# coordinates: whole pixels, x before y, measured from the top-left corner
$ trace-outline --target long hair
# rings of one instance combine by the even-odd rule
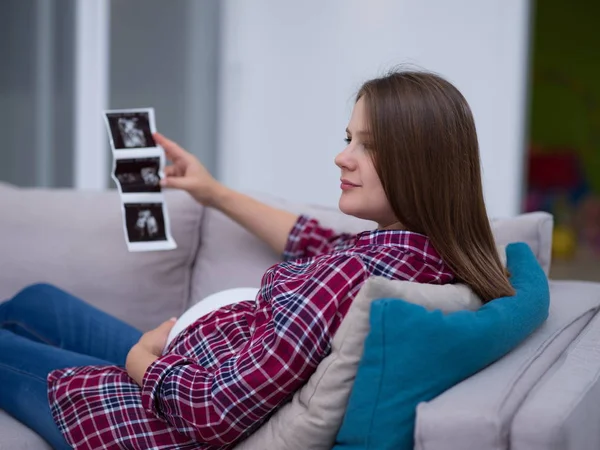
[[[467,284],[486,302],[499,297],[515,295],[499,258],[484,201],[481,175],[479,149],[474,119],[467,101],[453,85],[435,74],[416,71],[395,71],[383,77],[367,81],[359,90],[356,99],[364,98],[367,112],[369,130],[373,140],[373,160],[384,190],[396,218],[409,230],[427,235],[434,247],[459,280]]]

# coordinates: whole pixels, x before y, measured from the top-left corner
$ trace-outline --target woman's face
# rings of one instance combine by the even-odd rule
[[[347,145],[345,149],[335,157],[335,163],[341,170],[341,187],[342,191],[338,206],[342,212],[360,218],[377,222],[380,228],[395,227],[397,221],[385,194],[371,157],[372,147],[372,141],[368,132],[368,125],[364,98],[361,97],[355,105],[346,131],[347,135],[346,139]]]

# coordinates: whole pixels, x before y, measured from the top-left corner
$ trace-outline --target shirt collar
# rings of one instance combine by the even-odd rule
[[[411,253],[422,257],[424,261],[431,263],[442,264],[443,261],[439,254],[434,248],[429,238],[422,234],[404,230],[373,230],[362,232],[356,235],[355,246],[393,246],[402,247]]]

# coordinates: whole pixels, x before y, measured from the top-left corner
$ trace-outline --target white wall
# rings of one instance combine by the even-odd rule
[[[108,102],[109,30],[109,0],[98,0],[94,2],[76,0],[75,29],[75,106],[73,130],[74,134],[74,156],[73,167],[75,188],[82,190],[102,190],[106,188],[108,179],[106,174],[109,170],[109,157],[106,134],[101,113],[107,109]]]
[[[344,130],[351,111],[354,95],[362,82],[400,63],[412,63],[441,74],[457,85],[469,102],[475,115],[482,155],[486,199],[491,217],[513,215],[520,211],[522,165],[523,161],[529,10],[528,0],[310,0],[282,2],[278,0],[225,0],[223,4],[220,71],[218,163],[220,180],[237,189],[268,192],[293,200],[336,206],[339,195],[339,172],[332,159],[343,147]]]

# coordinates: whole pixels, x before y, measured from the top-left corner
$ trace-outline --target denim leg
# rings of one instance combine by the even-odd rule
[[[110,365],[110,362],[33,341],[25,337],[17,335],[5,329],[0,329],[0,409],[4,409],[10,415],[36,432],[55,449],[67,449],[71,448],[67,443],[55,423],[49,406],[47,394],[47,376],[50,371],[61,368],[88,365]]]
[[[0,304],[0,329],[5,329],[36,342],[43,343],[74,352],[98,358],[124,367],[128,352],[142,335],[141,331],[60,289],[48,284],[37,284],[28,287],[18,293],[11,299]]]

